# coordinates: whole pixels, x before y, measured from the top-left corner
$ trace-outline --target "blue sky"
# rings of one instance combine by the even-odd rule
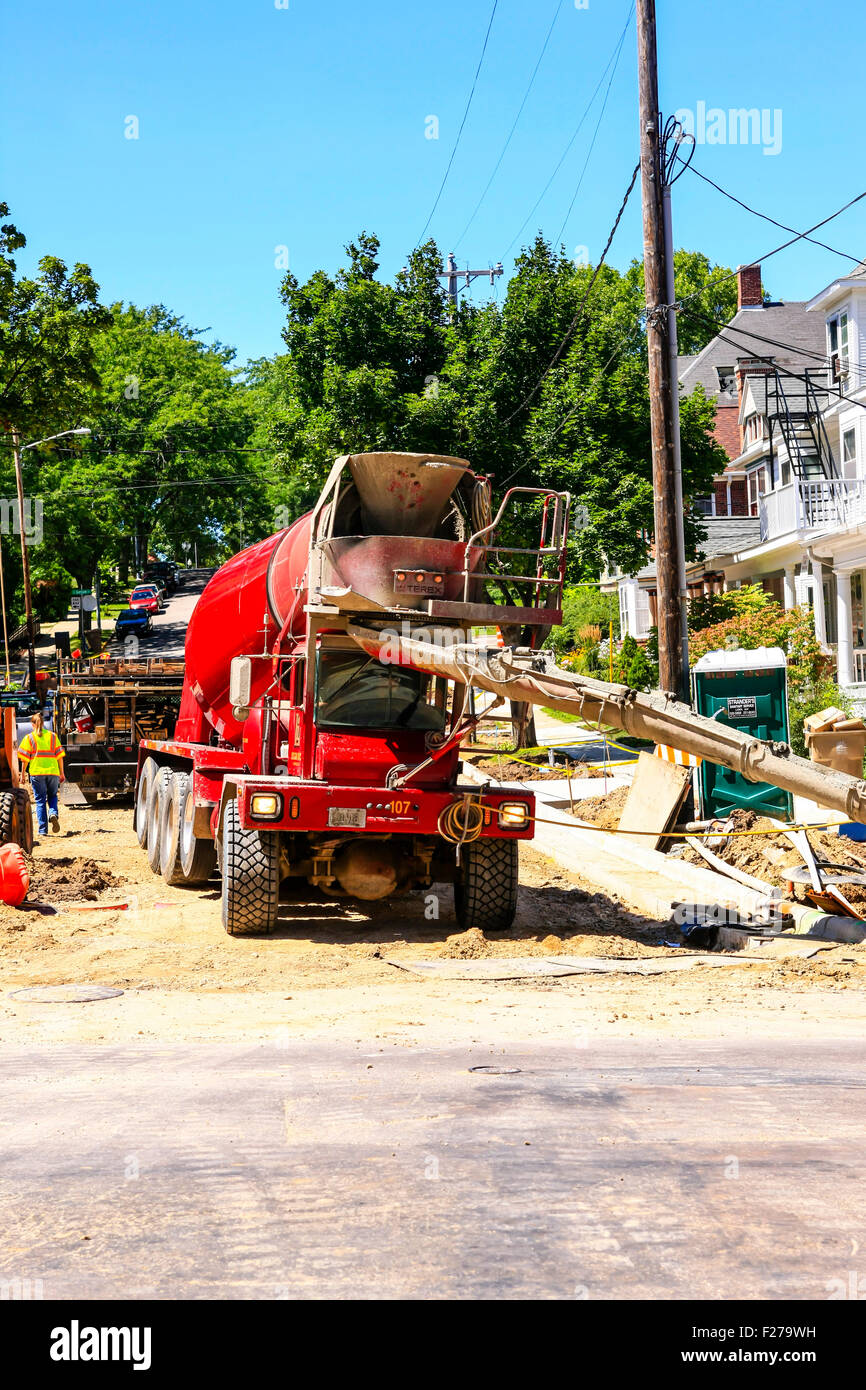
[[[4,16],[4,100],[0,128],[0,192],[29,243],[20,263],[30,269],[45,252],[90,263],[107,301],[161,302],[239,350],[240,360],[281,349],[276,248],[286,246],[292,271],[302,280],[319,266],[333,272],[344,261],[343,245],[365,227],[381,237],[382,275],[393,276],[422,232],[451,152],[490,17],[492,0],[436,0],[435,4],[340,0],[191,0],[79,0],[75,6],[44,0]],[[731,0],[723,6],[658,0],[661,104],[664,110],[754,108],[768,111],[767,135],[782,143],[778,154],[765,154],[761,144],[702,144],[695,165],[749,203],[802,230],[866,187],[861,129],[862,9],[857,0],[842,0],[824,12],[804,0]],[[481,267],[502,259],[508,273],[520,243],[510,246],[556,165],[615,47],[629,10],[628,0],[562,1],[547,51],[503,164],[466,236],[455,245],[503,147],[558,0],[499,0],[475,96],[446,187],[429,228],[444,253],[456,248],[459,264]],[[607,81],[522,238],[560,232],[569,253],[584,245],[593,261],[601,250],[637,157],[635,26],[632,18],[581,190],[566,217],[592,138]],[[675,187],[675,244],[703,250],[715,261],[735,265],[774,247],[784,237],[686,174]],[[766,263],[764,282],[778,298],[807,298],[850,263],[802,243]],[[853,255],[866,254],[866,201],[817,235]],[[634,195],[609,257],[621,269],[641,250],[640,198]],[[139,139],[124,138],[128,116],[138,117]],[[430,116],[439,117],[439,140],[425,138]],[[491,292],[485,280],[471,290],[476,301]]]

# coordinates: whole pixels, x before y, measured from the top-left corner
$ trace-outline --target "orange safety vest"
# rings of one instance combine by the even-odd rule
[[[59,740],[53,731],[43,729],[38,735],[33,732],[27,734],[19,746],[19,756],[31,776],[49,775],[60,776],[60,759],[65,755]]]

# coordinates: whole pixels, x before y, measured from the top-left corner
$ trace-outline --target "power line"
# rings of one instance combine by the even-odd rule
[[[601,110],[595,127],[587,154],[577,184],[567,211],[553,244],[559,244],[583,182],[584,177],[594,149],[607,104],[613,82],[615,77],[625,38],[625,30],[622,36],[602,103]]]
[[[503,422],[506,426],[516,417],[535,396],[560,357],[577,323],[603,265],[626,207],[640,169],[640,161],[634,168],[629,184],[599,260],[593,271],[590,281],[571,322],[555,351],[551,360],[532,389],[511,414]]]
[[[634,5],[632,1],[626,22],[614,48],[577,125],[541,193],[505,252],[506,256],[518,240],[544,198],[566,158],[592,107],[611,66],[618,58],[634,12]]]
[[[693,174],[711,186],[728,199],[753,215],[772,224],[781,229],[795,234],[796,229],[780,222],[767,214],[761,212],[722,187],[703,173],[690,162],[685,168],[689,168]],[[803,239],[844,258],[851,260],[858,264],[863,260],[863,256],[854,256],[817,239],[802,233]]]
[[[828,216],[770,251],[752,259],[748,264],[761,264],[797,242],[809,238],[811,233],[826,225],[866,197],[866,189]],[[664,309],[679,309],[701,295],[708,289],[732,279],[738,274],[734,270],[707,282],[701,289],[674,301],[669,305],[659,306]]]
[[[787,366],[781,367],[770,355],[764,356],[750,352],[749,356],[752,360],[767,363],[777,367],[785,376],[802,382],[815,388],[817,384],[811,379]],[[866,402],[841,392],[834,392],[830,386],[816,388],[832,393],[834,400],[846,401],[866,410]],[[717,341],[727,342],[734,347],[748,348],[748,344],[726,336],[721,331],[717,336]],[[712,319],[698,314],[690,310],[686,310],[687,316],[711,326],[716,326]],[[778,343],[777,345],[796,352],[807,351],[790,344]],[[769,344],[774,340],[766,339]],[[825,356],[821,361],[826,362]],[[816,354],[807,353],[811,356]]]
[[[554,14],[518,110],[491,174],[465,226],[457,239],[454,249],[459,249],[459,246],[473,222],[492,184],[505,156],[535,81],[536,76],[546,51],[564,0],[558,0]]]
[[[571,408],[552,432],[545,438],[544,445],[549,445],[561,432],[569,421],[575,416],[597,382],[607,374],[614,362],[634,341],[636,333],[641,330],[641,322],[639,318],[632,326],[628,333],[621,335],[609,357],[601,367],[597,369],[590,381],[580,393]],[[526,460],[499,485],[503,489],[528,466],[534,461],[539,462],[538,458]]]
[[[422,242],[437,208],[451,169],[468,115],[485,54],[494,18],[499,0],[494,0],[480,56],[455,142],[441,183],[432,207],[421,234],[416,243],[416,247]]]

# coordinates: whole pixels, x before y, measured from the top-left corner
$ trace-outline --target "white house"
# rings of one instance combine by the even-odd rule
[[[866,261],[804,304],[762,307],[785,311],[767,315],[756,304],[741,306],[732,322],[680,373],[683,390],[713,369],[719,381],[717,436],[728,448],[730,463],[702,508],[708,517],[730,512],[731,480],[745,487],[745,507],[739,494],[737,511],[745,511],[758,530],[725,537],[726,555],[708,535],[708,555],[714,584],[722,574],[725,587],[760,581],[783,605],[805,604],[813,611],[816,635],[828,653],[835,650],[839,683],[862,708],[866,708],[866,301]],[[646,588],[646,609],[653,613],[655,572],[650,568],[619,582],[624,627],[638,637],[643,612],[634,589]],[[738,454],[730,445],[733,403],[737,405]]]

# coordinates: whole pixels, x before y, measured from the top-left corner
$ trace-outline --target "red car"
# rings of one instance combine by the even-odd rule
[[[143,609],[150,614],[160,613],[160,603],[157,589],[147,586],[141,586],[133,590],[130,596],[129,605],[130,609]]]

